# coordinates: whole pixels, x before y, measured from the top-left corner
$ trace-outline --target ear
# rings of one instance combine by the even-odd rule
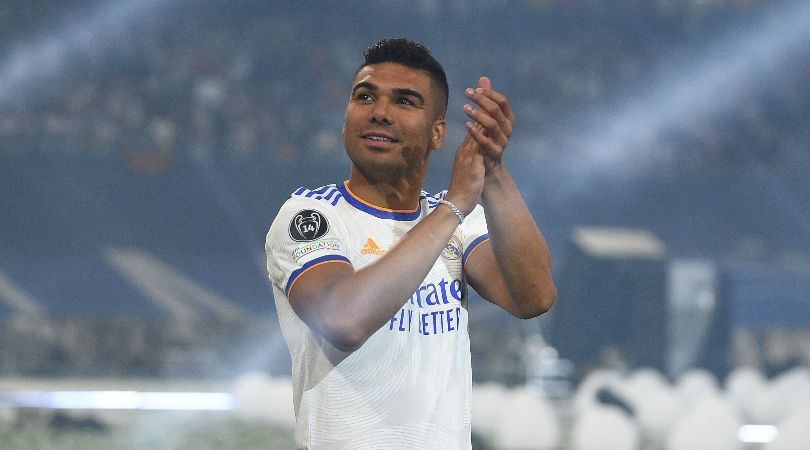
[[[430,149],[433,150],[440,148],[443,144],[446,130],[447,127],[445,119],[437,119],[433,122],[432,131],[432,136],[430,144]]]

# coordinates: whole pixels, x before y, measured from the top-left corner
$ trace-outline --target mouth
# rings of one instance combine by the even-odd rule
[[[399,141],[386,133],[378,132],[371,132],[361,135],[362,139],[375,146],[384,146],[391,145]]]

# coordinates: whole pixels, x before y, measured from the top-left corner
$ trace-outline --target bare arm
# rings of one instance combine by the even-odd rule
[[[320,264],[301,275],[289,292],[290,305],[302,320],[336,347],[348,351],[358,348],[396,313],[424,280],[459,224],[457,216],[447,206],[439,206],[413,228],[391,249],[373,263],[355,272],[350,265],[337,263]],[[484,179],[483,157],[469,137],[458,151],[446,198],[465,213],[471,212],[480,197]]]
[[[551,258],[547,244],[508,173],[504,170],[500,175],[488,179],[484,193],[484,209],[487,220],[489,242],[481,245],[468,259],[466,269],[471,286],[485,298],[500,306],[513,315],[520,318],[531,318],[550,310],[557,293],[551,277]]]
[[[485,77],[480,80],[478,89],[467,93],[468,97],[479,105],[480,111],[466,106],[465,111],[477,123],[468,125],[469,135],[473,137],[485,158],[486,173],[483,191],[483,203],[490,241],[481,245],[469,258],[465,269],[471,286],[486,299],[498,305],[516,317],[531,318],[550,310],[556,296],[556,289],[552,280],[550,251],[546,242],[502,161],[502,155],[512,131],[514,116],[505,96],[491,89],[490,81]]]

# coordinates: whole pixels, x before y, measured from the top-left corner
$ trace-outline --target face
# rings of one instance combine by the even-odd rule
[[[373,176],[382,176],[409,173],[424,174],[428,153],[442,145],[446,125],[443,119],[436,116],[438,96],[432,86],[428,72],[394,63],[382,63],[363,67],[355,76],[351,97],[346,110],[343,132],[346,150],[355,167]]]

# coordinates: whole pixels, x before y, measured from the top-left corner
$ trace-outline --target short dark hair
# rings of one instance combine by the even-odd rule
[[[390,62],[400,64],[407,67],[426,71],[429,75],[432,83],[441,95],[442,102],[437,103],[439,116],[443,118],[446,112],[448,101],[449,89],[446,75],[444,69],[425,46],[402,37],[396,37],[382,40],[371,46],[364,52],[364,61],[355,73],[355,77],[363,67],[375,64]]]

